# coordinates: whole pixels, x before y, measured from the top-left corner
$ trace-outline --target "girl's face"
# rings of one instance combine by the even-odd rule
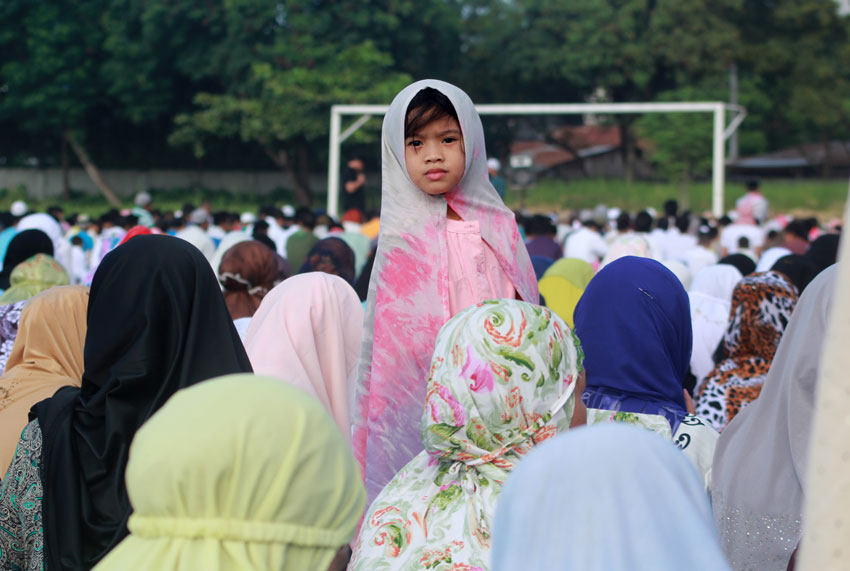
[[[405,140],[405,163],[409,175],[416,186],[429,195],[441,195],[454,189],[462,179],[465,169],[465,153],[462,134],[459,124],[454,118],[447,116],[429,123],[418,132]]]

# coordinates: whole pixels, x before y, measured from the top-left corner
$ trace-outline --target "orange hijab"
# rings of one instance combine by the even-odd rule
[[[59,388],[68,385],[80,386],[83,369],[83,352],[86,330],[86,315],[90,288],[82,286],[58,286],[41,293],[31,299],[22,311],[18,333],[4,373],[0,379],[0,463],[4,467],[9,466],[22,431],[28,422],[28,413],[33,405],[52,396]]]

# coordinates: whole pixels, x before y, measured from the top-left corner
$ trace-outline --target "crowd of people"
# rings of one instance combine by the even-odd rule
[[[814,423],[821,351],[838,295],[840,224],[773,214],[756,181],[722,219],[681,210],[675,200],[635,214],[604,206],[563,216],[511,212],[504,204],[498,161],[487,159],[481,122],[468,95],[451,84],[429,80],[411,84],[395,97],[383,122],[381,215],[365,211],[363,160],[353,157],[343,177],[349,208],[339,220],[307,208],[270,205],[253,212],[213,212],[205,203],[163,213],[145,191],[136,195],[133,208],[92,218],[56,207],[30,214],[22,201],[0,215],[0,368],[0,459],[7,468],[0,487],[0,567],[7,569],[225,569],[482,571],[523,569],[786,569],[792,566],[804,529],[807,462]]]

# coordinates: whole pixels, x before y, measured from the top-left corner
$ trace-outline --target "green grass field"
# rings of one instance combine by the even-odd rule
[[[693,183],[685,193],[680,185],[660,182],[635,182],[630,184],[620,180],[599,179],[569,181],[545,180],[524,192],[524,205],[528,210],[545,212],[556,211],[565,213],[575,209],[592,208],[600,203],[634,212],[649,206],[660,209],[667,198],[675,198],[684,206],[695,212],[709,211],[711,204],[711,185],[707,182]],[[816,215],[823,220],[842,215],[848,192],[848,182],[837,180],[807,180],[763,181],[762,188],[774,213],[791,213],[797,215]],[[284,190],[265,196],[232,193],[224,190],[191,189],[187,190],[153,192],[155,205],[162,210],[177,210],[186,202],[198,205],[206,199],[214,210],[255,211],[262,204],[293,203],[290,193]],[[109,209],[108,205],[102,197],[73,193],[70,202],[59,199],[35,200],[28,198],[25,188],[0,189],[0,210],[7,210],[14,200],[24,199],[33,210],[42,210],[51,204],[61,204],[67,213],[84,212],[95,217]],[[725,206],[727,210],[733,207],[735,200],[745,192],[743,183],[727,183],[725,195]],[[510,189],[505,201],[511,208],[519,209],[523,202],[522,191]],[[325,193],[318,193],[313,205],[318,208],[325,205]],[[380,190],[372,188],[369,196],[377,198]],[[126,207],[132,206],[130,198],[123,201]]]

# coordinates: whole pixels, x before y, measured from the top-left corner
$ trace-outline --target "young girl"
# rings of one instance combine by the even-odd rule
[[[420,423],[431,359],[438,330],[453,315],[470,305],[492,298],[517,298],[537,304],[538,294],[534,271],[512,214],[489,182],[482,124],[470,98],[457,87],[440,81],[427,80],[413,83],[397,95],[384,118],[382,137],[382,208],[378,248],[368,292],[366,322],[355,396],[353,446],[363,472],[370,502],[398,470],[421,451]]]

